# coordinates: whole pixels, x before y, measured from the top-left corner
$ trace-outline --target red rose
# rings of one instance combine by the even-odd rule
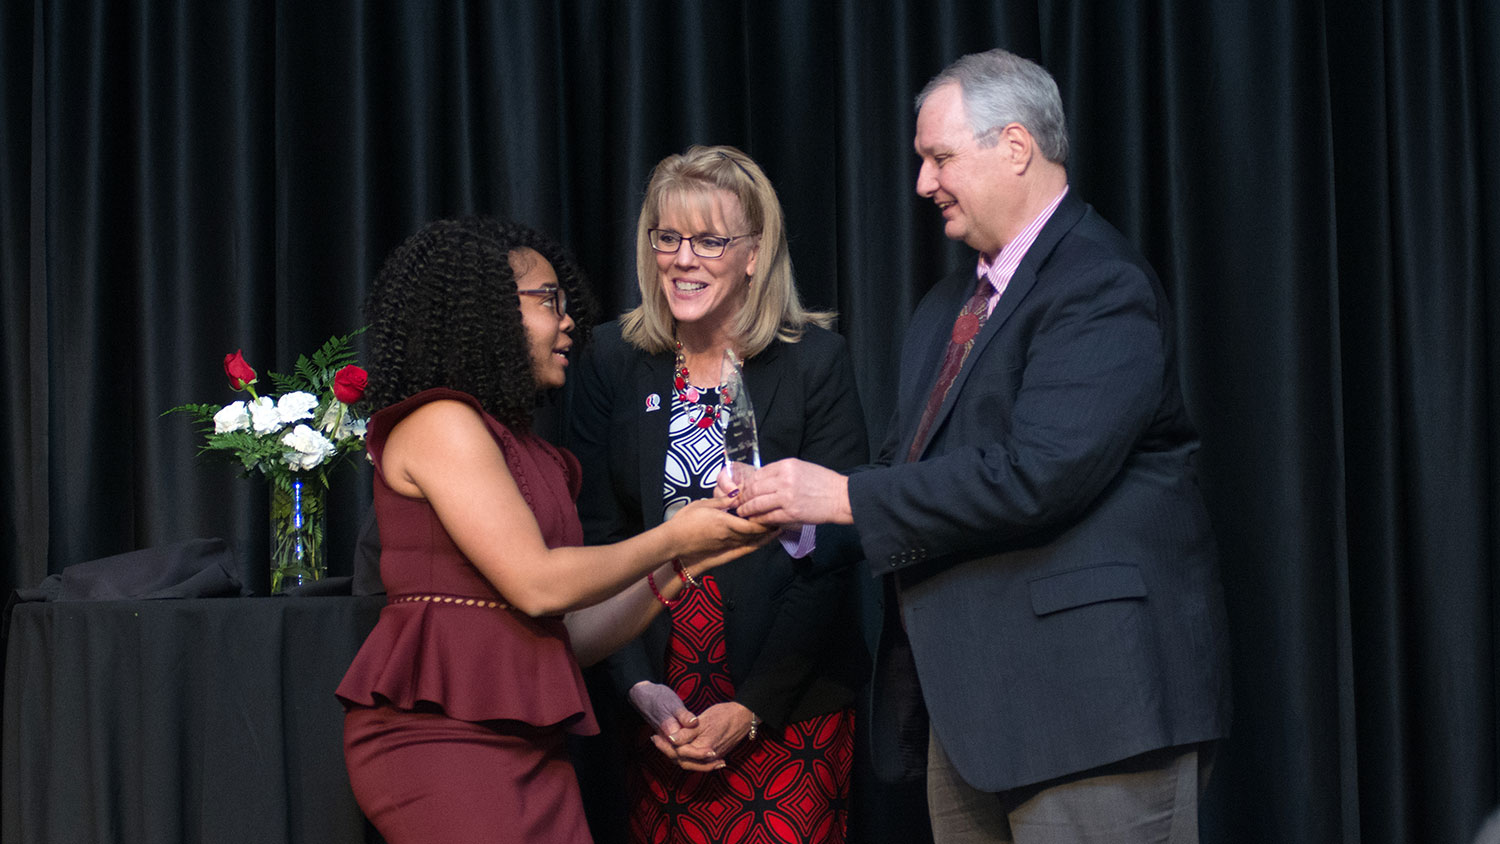
[[[367,372],[360,367],[351,364],[344,367],[336,373],[333,384],[333,391],[336,398],[341,402],[347,405],[358,401],[364,394],[367,384]]]
[[[243,390],[257,381],[257,373],[244,360],[241,349],[224,357],[224,369],[232,389],[237,390]]]

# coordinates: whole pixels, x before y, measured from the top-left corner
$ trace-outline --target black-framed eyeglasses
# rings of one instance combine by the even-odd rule
[[[542,297],[542,305],[553,310],[560,320],[567,312],[567,296],[566,291],[559,287],[550,286],[541,288],[529,289],[517,289],[518,294],[525,295],[532,295]]]
[[[652,228],[648,230],[649,241],[652,249],[657,252],[667,254],[676,254],[683,242],[687,242],[692,252],[699,257],[711,259],[721,257],[734,241],[756,236],[760,232],[755,232],[729,237],[714,235],[702,235],[688,237],[669,229]]]

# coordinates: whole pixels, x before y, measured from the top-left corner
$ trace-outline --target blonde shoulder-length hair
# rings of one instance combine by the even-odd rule
[[[649,230],[658,226],[664,206],[697,212],[702,218],[709,218],[716,189],[737,196],[750,232],[758,232],[758,258],[754,274],[750,277],[746,300],[731,328],[739,354],[746,359],[762,352],[775,340],[798,342],[807,323],[829,328],[836,314],[804,309],[796,290],[785,235],[783,212],[776,193],[762,169],[747,155],[733,146],[693,146],[683,153],[669,156],[657,164],[647,187],[637,226],[637,280],[643,303],[620,317],[623,338],[637,348],[655,354],[675,349],[675,324],[661,285],[655,255],[649,243]]]

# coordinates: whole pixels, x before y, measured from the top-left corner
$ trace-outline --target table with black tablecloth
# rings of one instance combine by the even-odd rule
[[[333,692],[385,603],[383,597],[277,597],[20,603],[13,608],[6,653],[3,713],[3,768],[0,772],[0,844],[51,842],[115,844],[277,844],[360,844],[377,839],[354,804],[342,758],[342,711]]]

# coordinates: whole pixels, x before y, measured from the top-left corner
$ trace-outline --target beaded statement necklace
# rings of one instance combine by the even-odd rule
[[[713,425],[719,413],[727,413],[732,405],[732,397],[728,390],[719,387],[719,404],[716,409],[700,402],[701,398],[709,393],[700,391],[688,382],[689,374],[684,355],[683,347],[680,341],[675,341],[674,380],[674,390],[676,398],[684,404],[696,404],[700,406],[699,417],[693,422],[698,428],[706,429]]]

